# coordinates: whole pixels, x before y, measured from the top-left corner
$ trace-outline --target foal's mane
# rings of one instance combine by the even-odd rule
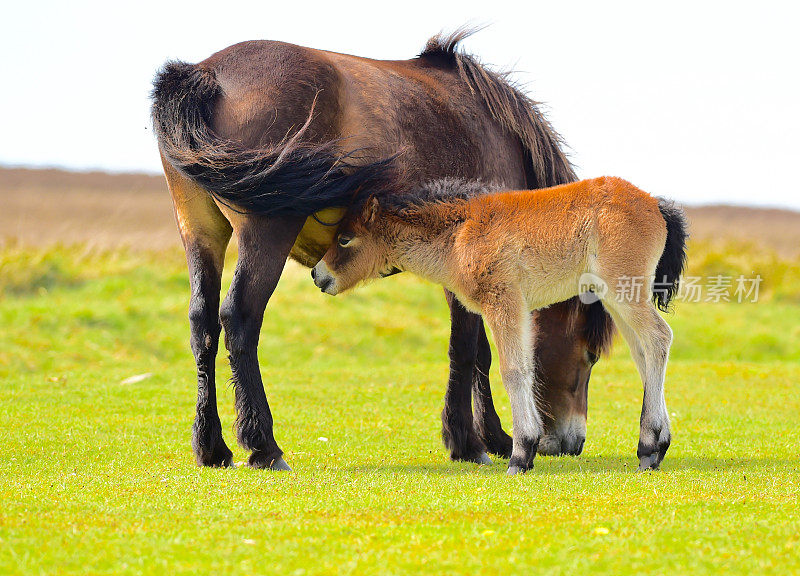
[[[449,206],[455,207],[462,204],[469,199],[499,191],[501,187],[493,183],[488,183],[478,180],[468,180],[457,178],[443,178],[424,183],[401,194],[392,194],[380,195],[380,203],[382,208],[391,213],[400,216],[411,216],[432,205]]]
[[[510,78],[510,73],[493,71],[482,65],[477,58],[460,50],[459,43],[476,32],[476,28],[462,27],[448,35],[439,34],[429,39],[419,57],[439,66],[457,68],[460,77],[472,92],[482,99],[494,119],[504,128],[519,138],[526,155],[526,184],[531,189],[553,186],[573,181],[577,178],[569,161],[562,149],[564,141],[541,112],[538,104],[521,91]]]

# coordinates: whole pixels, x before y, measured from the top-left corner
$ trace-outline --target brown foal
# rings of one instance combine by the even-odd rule
[[[644,385],[638,455],[641,469],[658,469],[670,444],[670,429],[663,388],[672,331],[656,310],[656,303],[664,310],[675,293],[684,264],[686,231],[683,213],[669,202],[652,197],[619,178],[599,178],[536,191],[508,191],[490,194],[478,184],[454,181],[434,182],[419,192],[387,199],[384,203],[372,195],[361,212],[346,220],[336,241],[311,273],[321,291],[335,296],[364,280],[384,276],[390,271],[405,270],[446,287],[470,311],[481,314],[489,326],[498,349],[501,375],[511,402],[513,426],[513,449],[507,473],[523,472],[530,467],[545,428],[534,398],[538,382],[529,313],[581,294],[587,276],[593,279],[598,297],[626,338]],[[647,278],[639,293],[620,298],[624,281]],[[662,289],[654,290],[653,279],[658,279]]]

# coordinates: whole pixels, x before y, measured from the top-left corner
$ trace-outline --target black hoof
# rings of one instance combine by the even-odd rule
[[[281,456],[280,458],[274,460],[272,464],[270,465],[270,469],[276,471],[282,471],[291,472],[292,470],[291,468]]]
[[[268,455],[259,451],[254,451],[251,455],[248,460],[247,466],[256,469],[268,469],[278,471],[290,471],[292,470],[285,461],[280,454],[274,454]]]
[[[460,461],[473,462],[481,464],[485,464],[484,458],[488,458],[484,444],[470,427],[457,426],[453,425],[449,427],[445,424],[442,430],[442,439],[445,446],[448,450],[450,454],[450,459],[454,461]]]
[[[224,444],[211,454],[203,453],[195,453],[195,456],[198,466],[213,467],[225,468],[233,466],[233,454]]]
[[[494,463],[486,452],[482,452],[473,462],[474,462],[480,465],[486,465],[490,466]]]
[[[659,466],[658,454],[651,454],[651,455],[640,457],[638,471],[640,472],[648,470],[657,470]]]
[[[655,445],[644,444],[640,442],[637,448],[637,456],[639,460],[639,471],[652,470],[657,470],[662,462],[670,445],[671,439],[669,432],[663,432],[657,436],[659,439]]]
[[[231,451],[227,446],[222,437],[221,430],[199,430],[195,427],[193,431],[192,444],[193,449],[198,466],[215,467],[230,467],[233,463],[233,455]]]
[[[507,472],[508,475],[513,475],[524,472],[532,468],[534,459],[537,452],[539,441],[538,439],[534,439],[522,438],[519,447],[519,453],[512,455]]]

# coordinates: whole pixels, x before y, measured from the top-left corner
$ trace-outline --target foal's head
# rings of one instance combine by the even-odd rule
[[[396,266],[396,256],[389,239],[393,236],[392,230],[398,223],[385,214],[376,198],[372,197],[364,205],[363,210],[348,215],[342,223],[337,237],[321,260],[312,270],[312,277],[316,285],[325,293],[335,295],[350,289],[365,280],[388,276],[400,271]]]
[[[441,250],[427,250],[435,239],[443,236],[463,219],[467,200],[500,189],[494,184],[449,178],[429,182],[400,194],[372,196],[359,208],[352,208],[342,223],[336,240],[311,272],[316,284],[324,292],[334,295],[354,287],[361,281],[388,276],[404,269],[399,261],[404,260],[414,269],[431,271],[442,254]]]

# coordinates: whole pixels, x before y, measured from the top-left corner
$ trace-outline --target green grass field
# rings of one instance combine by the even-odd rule
[[[291,265],[268,308],[260,349],[268,395],[276,418],[276,434],[294,473],[196,468],[189,443],[195,393],[194,366],[188,347],[187,276],[180,253],[92,253],[60,248],[36,252],[6,248],[0,260],[0,574],[487,574],[560,573],[787,574],[800,572],[800,393],[800,305],[782,289],[758,304],[680,304],[668,319],[676,335],[666,386],[674,441],[660,472],[635,474],[641,386],[623,343],[597,365],[591,380],[588,440],[579,458],[537,458],[534,469],[521,477],[506,478],[504,460],[487,467],[449,461],[439,439],[439,419],[447,370],[448,316],[440,289],[401,274],[337,299],[321,296],[304,270]],[[232,441],[232,393],[226,361],[218,359],[222,423],[237,462],[247,457]],[[507,428],[511,418],[497,372],[492,374],[499,412]],[[146,373],[151,377],[125,385],[125,378]]]

